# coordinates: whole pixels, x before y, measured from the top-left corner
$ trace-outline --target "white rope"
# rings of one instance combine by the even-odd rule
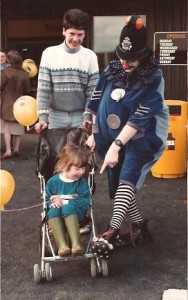
[[[43,203],[40,204],[28,207],[16,209],[7,209],[1,210],[1,212],[5,212],[20,211],[27,210],[41,206]]]

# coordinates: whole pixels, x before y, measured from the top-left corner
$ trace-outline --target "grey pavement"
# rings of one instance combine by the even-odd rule
[[[162,300],[163,291],[169,289],[187,289],[187,178],[167,179],[155,178],[150,173],[137,197],[138,206],[144,217],[149,219],[149,225],[154,238],[154,243],[149,245],[117,249],[108,262],[109,275],[105,278],[100,276],[95,279],[91,278],[89,260],[80,260],[63,263],[61,262],[51,263],[53,275],[53,281],[36,284],[33,279],[33,267],[36,263],[40,264],[39,249],[39,226],[41,218],[41,201],[39,181],[35,173],[36,163],[35,147],[38,138],[38,134],[26,134],[23,138],[21,148],[21,157],[2,161],[1,168],[7,170],[14,176],[16,187],[12,198],[1,213],[1,255],[2,259],[1,270],[1,300],[74,300],[107,300],[111,299],[124,300]],[[98,232],[105,230],[110,219],[114,202],[108,198],[108,192],[106,175],[100,175],[97,171],[95,175],[96,185],[96,192],[93,198],[96,228]],[[101,163],[98,159],[97,163],[99,167]],[[127,225],[126,219],[123,226]],[[2,142],[2,152],[4,147]]]

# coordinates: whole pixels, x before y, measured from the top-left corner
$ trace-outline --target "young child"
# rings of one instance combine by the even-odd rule
[[[73,256],[83,254],[84,249],[80,242],[79,221],[83,220],[90,205],[91,195],[87,180],[83,177],[88,161],[89,154],[84,148],[71,144],[67,144],[63,149],[56,166],[55,172],[58,173],[49,179],[46,185],[46,199],[49,210],[47,215],[48,223],[58,247],[58,255],[62,257],[72,254]],[[70,239],[71,244],[70,246],[68,241]],[[66,239],[68,234],[69,239]]]

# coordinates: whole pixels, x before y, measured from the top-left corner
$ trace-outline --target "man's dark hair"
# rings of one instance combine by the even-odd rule
[[[89,17],[87,13],[82,11],[83,10],[77,9],[71,9],[66,12],[65,13],[63,19],[63,26],[65,30],[71,28],[77,29],[80,30],[86,30],[88,29],[89,21]]]

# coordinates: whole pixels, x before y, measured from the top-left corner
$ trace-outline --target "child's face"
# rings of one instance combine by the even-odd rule
[[[84,175],[85,171],[85,167],[81,167],[71,166],[69,170],[68,171],[66,170],[64,171],[64,175],[68,178],[73,180],[77,180],[82,176]]]
[[[85,35],[85,30],[80,30],[72,28],[68,29],[63,29],[63,34],[65,37],[66,46],[72,49],[79,47],[83,42]]]

